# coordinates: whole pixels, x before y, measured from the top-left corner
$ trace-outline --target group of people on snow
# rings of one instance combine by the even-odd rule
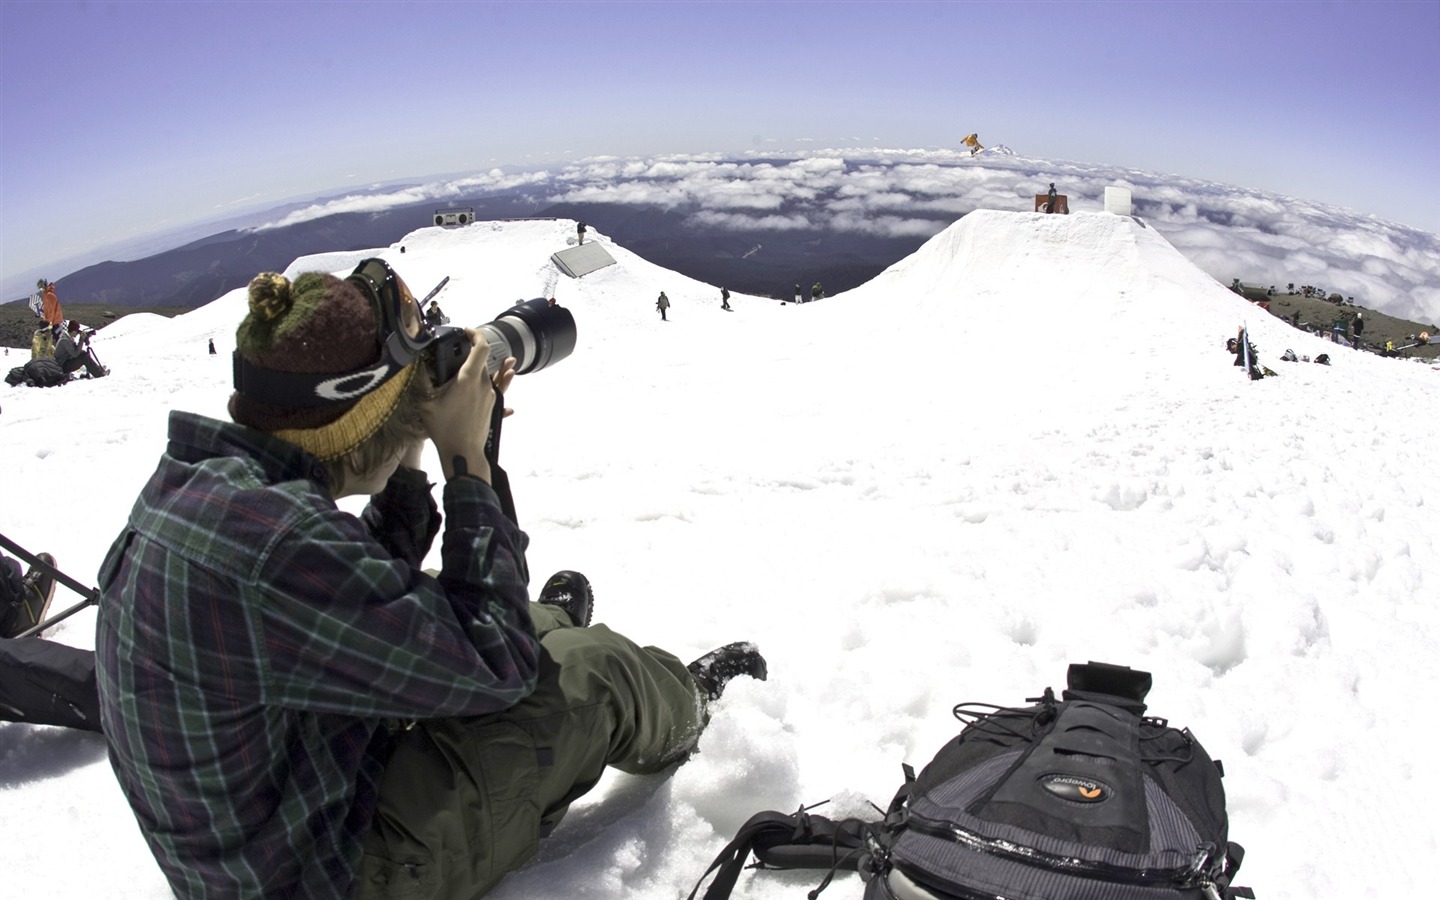
[[[818,281],[812,285],[809,294],[810,301],[815,301],[825,298],[825,293],[822,284]],[[794,303],[798,305],[806,301],[800,285],[798,283],[794,285],[793,295],[794,297]]]
[[[95,330],[86,328],[76,319],[66,320],[53,282],[41,278],[30,301],[30,307],[40,321],[32,336],[31,359],[22,366],[11,369],[5,378],[8,384],[46,387],[64,384],[84,368],[84,378],[99,378],[109,374],[109,369],[101,364],[89,342]]]
[[[825,294],[822,284],[818,281],[810,287],[809,300],[804,299],[799,283],[794,286],[794,302],[797,304],[816,301],[824,298]],[[655,301],[655,308],[663,321],[668,321],[668,313],[672,304],[666,293],[662,290]],[[726,286],[720,288],[721,309],[727,311],[734,311],[729,302],[731,294]]]

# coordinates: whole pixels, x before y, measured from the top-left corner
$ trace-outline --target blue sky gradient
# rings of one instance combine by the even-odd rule
[[[1117,165],[1206,179],[1343,206],[1440,233],[1440,206],[1429,196],[1439,134],[1440,2],[1343,2],[778,2],[648,3],[40,2],[0,0],[0,275],[86,254],[138,236],[346,187],[507,165],[534,166],[595,156],[863,147],[946,148],[972,132],[1031,157]]]

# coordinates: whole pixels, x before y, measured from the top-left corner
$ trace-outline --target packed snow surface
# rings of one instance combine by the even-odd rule
[[[1063,683],[1067,663],[1101,659],[1153,672],[1150,711],[1192,731],[1225,766],[1232,836],[1249,850],[1240,878],[1266,899],[1421,896],[1437,853],[1433,811],[1440,802],[1423,715],[1440,666],[1440,504],[1432,477],[1440,439],[1440,371],[1325,344],[1252,307],[1196,268],[1143,221],[1091,212],[1064,216],[976,211],[858,290],[801,306],[735,294],[722,312],[718,289],[651,265],[596,232],[618,263],[576,281],[556,276],[548,257],[574,240],[575,222],[483,223],[456,230],[426,229],[379,250],[419,293],[450,275],[439,301],[455,322],[483,323],[520,298],[553,294],[575,313],[581,339],[573,357],[513,384],[504,445],[536,581],[560,567],[585,571],[597,589],[596,620],[688,659],[735,639],[755,640],[769,660],[769,682],[734,681],[692,758],[668,776],[606,778],[494,898],[653,898],[682,897],[750,813],[833,799],[827,815],[862,814],[891,798],[905,761],[919,766],[960,729],[950,707],[969,699],[1013,705]],[[100,331],[94,347],[113,375],[53,389],[0,388],[0,458],[7,480],[0,530],[33,551],[53,551],[65,571],[88,584],[164,446],[168,409],[225,417],[234,329],[246,310],[243,290],[173,320],[133,314]],[[98,735],[0,724],[0,816],[7,897],[160,898],[170,894],[116,785]],[[746,873],[736,895],[754,900],[803,896],[820,873]],[[1222,347],[1244,322],[1276,377],[1250,382]],[[85,610],[51,632],[56,641],[92,648],[94,611]],[[289,269],[347,272],[366,252],[300,258]],[[851,874],[828,888],[827,900],[859,899],[863,885]],[[1280,362],[1285,347],[1334,364]],[[653,304],[662,289],[674,304],[662,323]],[[806,288],[826,273],[796,272]],[[62,589],[55,611],[79,600]]]

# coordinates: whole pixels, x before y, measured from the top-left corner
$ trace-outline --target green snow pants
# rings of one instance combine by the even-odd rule
[[[557,607],[531,603],[530,610],[542,642],[537,690],[508,711],[473,718],[422,721],[400,735],[381,782],[378,811],[367,840],[356,895],[361,900],[469,900],[482,896],[506,874],[529,859],[572,802],[595,786],[607,765],[635,774],[657,772],[691,752],[704,724],[704,703],[685,665],[664,650],[640,647],[601,624],[576,629]]]

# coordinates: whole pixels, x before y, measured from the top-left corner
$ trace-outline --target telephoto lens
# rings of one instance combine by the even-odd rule
[[[483,334],[490,348],[487,367],[493,377],[508,356],[516,358],[516,374],[525,374],[543,369],[568,357],[576,345],[576,327],[572,314],[563,307],[550,305],[546,298],[535,298],[516,305],[477,329]],[[467,357],[471,346],[462,329],[442,326],[434,345],[434,383],[439,387],[452,379]]]
[[[550,306],[546,298],[535,298],[518,304],[477,330],[484,334],[490,346],[488,368],[493,376],[507,357],[516,357],[516,374],[525,374],[543,369],[568,357],[576,344],[576,327],[572,314],[562,306]]]

